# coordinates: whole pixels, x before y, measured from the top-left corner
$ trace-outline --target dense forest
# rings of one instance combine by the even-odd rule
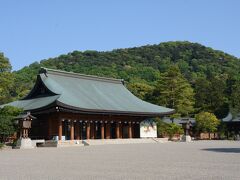
[[[36,78],[36,75],[41,67],[57,69],[79,73],[124,79],[129,90],[134,94],[140,98],[154,103],[176,109],[176,116],[191,116],[196,113],[203,111],[213,112],[219,118],[224,117],[229,111],[238,112],[240,108],[240,59],[220,51],[195,43],[178,42],[171,42],[161,43],[157,45],[148,45],[140,47],[113,50],[104,52],[92,51],[74,51],[65,55],[36,62],[30,65],[12,73],[14,77],[14,82],[8,95],[4,98],[0,99],[0,103],[4,103],[11,100],[18,99],[26,95],[32,87]]]

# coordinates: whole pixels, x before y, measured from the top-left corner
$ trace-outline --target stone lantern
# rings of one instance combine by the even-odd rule
[[[18,122],[20,130],[20,134],[19,139],[18,139],[16,148],[25,149],[33,148],[33,145],[31,139],[29,137],[29,131],[31,127],[32,121],[33,119],[37,119],[35,117],[30,114],[30,112],[25,113],[27,114],[22,114],[17,117],[16,118],[16,119]]]
[[[192,126],[192,124],[190,120],[188,119],[183,119],[182,121],[184,122],[181,123],[184,129],[184,135],[182,137],[182,141],[187,142],[191,142],[192,140],[191,141],[191,137],[189,133],[189,132]]]

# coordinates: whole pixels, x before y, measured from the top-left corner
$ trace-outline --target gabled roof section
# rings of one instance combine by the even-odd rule
[[[175,110],[155,105],[144,101],[143,101],[135,96],[125,87],[122,79],[117,79],[101,77],[80,74],[50,69],[42,68],[39,75],[45,87],[51,92],[60,96],[55,102],[60,106],[71,109],[87,112],[96,112],[98,113],[109,112],[121,114],[135,114],[150,115],[171,114]]]
[[[40,75],[38,75],[37,78],[36,82],[34,86],[28,95],[21,100],[35,99],[33,98],[47,97],[57,95],[59,95],[49,90],[42,81]]]

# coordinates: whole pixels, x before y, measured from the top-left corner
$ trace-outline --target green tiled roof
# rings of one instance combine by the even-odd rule
[[[9,106],[13,106],[17,107],[22,108],[26,111],[28,111],[38,109],[49,105],[55,102],[59,97],[59,95],[54,95],[56,96],[52,96],[37,98],[24,100],[20,100],[16,101],[0,106],[1,107],[9,105]]]
[[[23,107],[27,110],[29,110],[45,106],[50,104],[54,102],[60,106],[67,107],[81,111],[100,112],[109,112],[129,114],[150,114],[154,115],[161,114],[170,114],[175,110],[159,106],[143,101],[132,94],[123,84],[123,80],[119,79],[106,78],[79,74],[43,68],[41,69],[38,80],[43,82],[44,86],[54,94],[57,94],[54,96],[52,96],[28,100],[28,99],[17,101],[9,104]]]

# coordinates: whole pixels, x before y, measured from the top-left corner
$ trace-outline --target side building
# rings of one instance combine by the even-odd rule
[[[25,112],[29,112],[36,118],[32,122],[32,127],[29,133],[30,138],[35,139],[41,139],[50,140],[54,139],[59,140],[101,139],[120,138],[140,138],[140,122],[147,119],[167,115],[174,113],[174,110],[156,105],[143,101],[132,94],[124,85],[124,81],[120,79],[116,79],[79,74],[45,68],[41,68],[36,81],[35,85],[29,94],[25,98],[5,105],[8,105],[23,108]]]

